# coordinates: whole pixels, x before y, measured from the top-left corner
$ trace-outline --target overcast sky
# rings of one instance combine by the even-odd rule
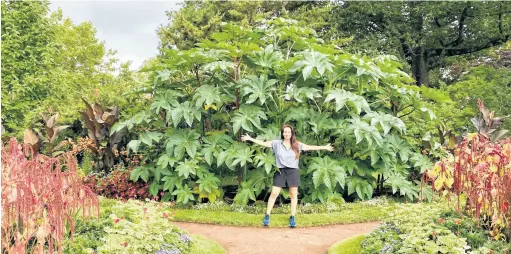
[[[143,1],[139,0],[127,1],[114,0],[109,1],[89,0],[86,1],[74,0],[63,1],[61,0],[51,1],[50,8],[53,11],[61,8],[65,17],[69,17],[76,24],[86,21],[91,21],[94,26],[97,30],[97,38],[105,43],[107,49],[113,49],[118,51],[117,58],[123,61],[132,60],[132,69],[136,69],[142,65],[143,61],[157,54],[158,39],[156,34],[156,30],[160,24],[166,24],[168,20],[165,14],[165,10],[175,10],[179,8],[182,1],[175,0],[167,1]]]

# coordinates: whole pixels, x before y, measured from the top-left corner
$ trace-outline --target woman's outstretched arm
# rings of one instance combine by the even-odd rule
[[[272,141],[262,141],[255,139],[251,137],[247,134],[246,134],[241,137],[242,142],[243,141],[247,141],[247,140],[259,145],[266,147],[271,147],[272,145]]]
[[[322,146],[317,146],[307,145],[302,143],[302,150],[306,151],[321,150],[327,150],[331,152],[335,149],[333,147],[330,143],[326,145]]]

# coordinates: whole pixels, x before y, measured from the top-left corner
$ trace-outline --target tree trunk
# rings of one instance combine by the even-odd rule
[[[412,72],[412,74],[416,81],[416,85],[419,86],[425,85],[428,86],[429,84],[429,80],[428,73],[429,75],[428,64],[427,55],[422,46],[420,47],[414,48],[413,52],[414,52],[411,62]]]
[[[414,22],[414,35],[411,36],[414,37],[414,46],[412,50],[411,59],[412,74],[416,81],[417,86],[429,85],[428,72],[428,68],[427,53],[422,43],[423,38],[424,34],[424,18],[425,14],[423,12],[420,8],[420,3],[412,2],[414,3],[410,3],[412,6],[417,7],[418,12],[412,12],[412,17],[416,17],[417,22]]]
[[[377,182],[376,187],[376,194],[378,194],[379,196],[380,192],[380,187],[379,189],[380,185],[379,186],[380,178],[380,174],[378,174],[376,184]]]

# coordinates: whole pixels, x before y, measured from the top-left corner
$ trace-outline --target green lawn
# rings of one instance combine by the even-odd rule
[[[190,251],[190,254],[222,254],[226,253],[226,251],[221,245],[216,242],[205,237],[200,235],[194,235],[192,236],[194,243]]]
[[[301,227],[307,227],[327,225],[357,223],[364,222],[377,221],[381,219],[387,214],[395,209],[394,205],[367,207],[369,206],[354,206],[339,212],[310,214],[298,214],[296,217]],[[257,227],[262,226],[262,220],[263,214],[250,214],[241,212],[219,211],[196,210],[190,209],[169,209],[170,212],[175,212],[173,219],[174,221],[224,225],[235,226],[240,226]],[[272,227],[289,227],[288,220],[289,214],[272,214],[271,219],[271,223]]]
[[[358,236],[352,237],[338,242],[331,247],[328,251],[328,254],[358,254],[362,251],[360,245],[363,240],[365,236],[366,235],[360,235]]]

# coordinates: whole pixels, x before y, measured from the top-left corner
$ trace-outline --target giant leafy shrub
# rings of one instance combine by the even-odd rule
[[[419,93],[407,88],[413,80],[400,70],[400,65],[394,57],[382,56],[375,58],[345,53],[332,45],[324,44],[311,29],[298,26],[294,20],[279,19],[264,22],[262,27],[244,27],[233,24],[225,24],[220,33],[216,33],[190,50],[166,50],[158,63],[146,69],[152,77],[150,93],[154,101],[148,109],[113,127],[111,134],[126,129],[138,131],[138,138],[128,144],[129,151],[144,156],[142,165],[134,169],[131,176],[132,181],[142,179],[149,183],[152,196],[165,191],[163,200],[174,199],[181,203],[197,200],[197,195],[213,200],[218,197],[219,179],[227,175],[237,175],[239,184],[235,202],[242,204],[254,200],[271,186],[271,176],[275,168],[274,159],[270,150],[237,142],[242,133],[253,133],[261,140],[279,139],[279,129],[284,122],[295,125],[299,141],[313,145],[332,143],[340,149],[327,157],[312,158],[322,154],[310,152],[303,155],[301,168],[303,179],[302,193],[304,202],[325,201],[330,197],[341,193],[356,199],[370,199],[375,191],[382,194],[385,188],[392,186],[392,192],[415,199],[419,190],[412,181],[412,172],[421,172],[430,166],[427,156],[417,153],[406,137],[406,124],[419,125],[433,116],[424,108]]]

